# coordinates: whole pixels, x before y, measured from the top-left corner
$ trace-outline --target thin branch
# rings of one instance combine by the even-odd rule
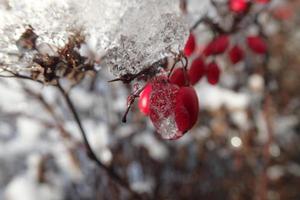
[[[202,17],[198,19],[190,29],[190,32],[194,31],[200,24],[204,22],[204,18],[206,17]]]
[[[22,75],[18,73],[16,73],[12,71],[2,67],[2,64],[0,69],[4,71],[1,72],[6,72],[12,74],[10,75],[0,75],[0,78],[15,78],[29,80],[41,83],[42,85],[43,83],[43,82],[39,80],[35,80],[28,76]]]
[[[183,14],[187,14],[188,10],[187,12],[187,0],[180,0],[179,5],[180,9]]]
[[[57,87],[62,94],[75,120],[78,126],[84,141],[84,143],[87,149],[87,152],[90,158],[101,168],[115,181],[120,184],[120,185],[131,193],[131,195],[137,199],[144,199],[140,195],[132,190],[131,189],[127,181],[126,181],[119,176],[113,169],[106,166],[99,160],[90,145],[84,129],[77,111],[71,99],[64,89],[59,83]]]
[[[142,87],[141,88],[136,90],[133,94],[129,95],[128,99],[127,100],[127,107],[125,112],[122,118],[122,122],[125,123],[127,122],[127,116],[132,106],[135,101],[135,99],[140,97],[141,92],[143,91],[146,86],[146,85]]]
[[[59,117],[58,117],[53,108],[40,93],[37,93],[33,91],[27,87],[23,86],[23,90],[29,95],[39,101],[39,102],[46,110],[51,116],[55,122],[56,126],[59,130],[63,138],[68,139],[74,142],[76,145],[79,144],[79,141],[75,140],[69,132],[64,128],[63,124],[63,120]]]
[[[127,190],[134,198],[135,199],[146,199],[137,193],[132,190],[131,189],[127,181],[122,179],[113,169],[106,166],[98,159],[96,155],[93,151],[90,145],[85,132],[82,124],[76,109],[72,101],[69,96],[60,84],[57,84],[56,86],[62,94],[71,112],[72,113],[81,133],[84,141],[84,143],[87,149],[88,156],[101,168],[115,181],[121,186]],[[43,84],[43,82],[42,81],[34,80],[30,77],[24,76],[5,69],[5,71],[6,71],[12,74],[13,75],[0,75],[0,77],[5,78],[17,78],[29,80]]]

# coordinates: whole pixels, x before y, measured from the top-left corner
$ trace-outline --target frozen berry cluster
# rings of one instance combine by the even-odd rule
[[[221,70],[216,58],[221,55],[226,55],[231,63],[234,65],[244,60],[247,50],[251,51],[255,54],[260,55],[266,55],[267,51],[267,46],[264,38],[260,34],[252,35],[254,34],[243,35],[244,39],[237,41],[232,38],[238,31],[234,23],[232,27],[229,31],[224,31],[215,23],[208,21],[214,33],[214,37],[206,44],[201,48],[197,43],[197,39],[192,29],[183,51],[183,56],[192,63],[182,66],[176,68],[174,65],[169,72],[169,75],[156,75],[149,80],[139,95],[138,107],[141,112],[149,117],[160,136],[165,139],[177,139],[181,137],[195,125],[197,121],[199,113],[199,103],[197,94],[193,86],[205,77],[209,84],[214,85],[218,83],[220,78]],[[267,0],[258,0],[254,1],[242,0],[229,0],[227,5],[229,12],[234,15],[236,19],[240,19],[246,16],[250,8],[254,4],[258,4],[262,5],[270,2]],[[235,23],[240,23],[236,20]]]

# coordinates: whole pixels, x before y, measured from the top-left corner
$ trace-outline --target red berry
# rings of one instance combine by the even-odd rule
[[[176,68],[172,73],[169,79],[170,83],[172,83],[178,85],[180,87],[185,86],[187,82],[185,79],[188,78],[187,75],[185,77],[184,73],[183,68]]]
[[[220,70],[218,65],[213,61],[207,65],[206,76],[209,83],[213,85],[217,84],[219,82],[220,74]]]
[[[181,136],[187,131],[193,127],[197,120],[199,111],[199,107],[198,98],[196,93],[193,87],[181,87],[178,92],[176,97],[175,116],[175,120],[178,127],[179,131],[181,131],[182,135],[179,134],[178,136]]]
[[[167,139],[177,139],[180,137],[194,125],[197,119],[199,109],[197,96],[193,88],[189,87],[183,87],[179,88],[176,84],[173,84],[168,81],[166,77],[160,76],[153,79],[152,83],[152,92],[150,98],[150,118],[158,133],[162,138]]]
[[[247,43],[250,49],[254,52],[258,54],[265,54],[267,50],[267,46],[263,39],[261,37],[257,36],[249,36],[247,39]]]
[[[292,6],[288,5],[284,5],[276,8],[274,8],[273,12],[273,16],[281,20],[287,20],[291,19],[294,16],[295,12],[294,14]]]
[[[190,83],[193,85],[197,83],[205,74],[205,68],[206,70],[205,64],[202,58],[203,57],[197,57],[192,63],[190,68],[188,72],[189,80],[190,78]]]
[[[256,4],[257,3],[265,4],[270,2],[270,0],[255,0]]]
[[[244,53],[242,49],[237,45],[236,45],[232,47],[229,52],[229,57],[232,63],[235,64],[241,61],[244,57]]]
[[[195,37],[193,33],[190,33],[190,34],[184,49],[184,54],[188,57],[192,55],[196,48],[196,41]]]
[[[214,39],[208,44],[204,50],[204,55],[208,56],[213,55],[221,54],[224,53],[227,48],[229,44],[229,37],[226,35],[220,35],[220,36]]]
[[[246,0],[230,0],[229,3],[229,8],[234,12],[241,13],[245,11],[246,11],[246,10],[248,7],[248,1]]]
[[[138,106],[141,112],[145,114],[146,115],[150,114],[149,113],[150,96],[151,94],[152,89],[152,85],[149,83],[148,83],[140,94],[138,102]]]

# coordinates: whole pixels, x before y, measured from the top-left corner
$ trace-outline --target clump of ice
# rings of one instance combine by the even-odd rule
[[[183,46],[188,36],[188,27],[184,22],[180,16],[178,0],[170,0],[166,1],[154,0],[83,0],[79,1],[67,0],[49,0],[45,1],[23,0],[7,0],[7,7],[0,7],[0,62],[20,67],[20,61],[15,54],[19,52],[15,43],[30,24],[39,37],[37,41],[38,44],[48,44],[54,49],[64,46],[68,40],[69,36],[80,30],[86,38],[86,41],[93,41],[93,54],[104,55],[102,63],[109,66],[114,75],[119,76],[129,73],[134,74],[139,72],[150,65],[167,56],[171,56],[183,49]],[[30,55],[26,64],[29,64],[33,56]]]
[[[163,139],[177,139],[178,137],[178,135],[182,135],[181,131],[179,131],[177,126],[176,123],[175,118],[175,114],[171,115],[166,116],[168,117],[162,116],[160,116],[160,121],[153,123],[156,125],[157,131]]]

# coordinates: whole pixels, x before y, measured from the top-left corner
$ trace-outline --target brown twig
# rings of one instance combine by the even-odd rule
[[[87,149],[87,152],[90,158],[101,168],[115,181],[118,183],[129,192],[130,192],[132,196],[136,199],[144,199],[140,195],[132,190],[131,189],[128,182],[121,178],[113,169],[106,166],[99,160],[90,145],[86,134],[76,109],[71,99],[62,86],[58,83],[57,87],[61,93],[65,100],[78,126],[84,141],[84,143]]]
[[[263,167],[261,172],[261,176],[259,176],[258,181],[258,199],[263,200],[269,199],[267,198],[268,188],[268,179],[267,170],[270,164],[271,157],[270,154],[270,148],[273,141],[274,132],[273,130],[271,112],[270,110],[272,106],[272,100],[270,95],[266,93],[265,101],[263,107],[263,115],[266,124],[267,134],[267,140],[263,147],[263,153],[262,151],[263,159]]]
[[[129,183],[125,180],[120,177],[113,169],[106,166],[98,159],[96,155],[93,151],[90,145],[85,132],[82,124],[76,109],[71,99],[68,94],[60,84],[58,83],[56,86],[63,96],[70,110],[74,117],[75,121],[79,128],[80,132],[82,135],[84,142],[85,145],[87,149],[88,156],[101,168],[117,183],[131,194],[134,199],[145,199],[145,198],[141,196],[130,188]],[[9,71],[12,75],[7,76],[3,75],[0,75],[0,77],[7,78],[19,78],[27,80],[30,80],[35,82],[42,83],[41,81],[34,80],[30,77],[25,76]]]
[[[139,97],[141,93],[144,89],[146,86],[146,85],[141,88],[136,90],[133,94],[129,95],[127,102],[127,107],[125,112],[122,118],[122,122],[125,123],[127,122],[127,116],[132,106],[135,101],[135,99]]]
[[[71,135],[64,127],[62,124],[62,119],[58,117],[53,108],[40,93],[37,93],[28,88],[23,85],[23,88],[26,93],[32,97],[36,98],[40,104],[44,107],[47,112],[51,115],[52,119],[54,119],[56,126],[59,130],[61,134],[62,137],[66,139],[70,139],[72,140],[76,143],[78,143],[78,141],[75,141],[75,140]]]
[[[183,14],[186,14],[188,12],[187,9],[187,0],[180,0],[179,5],[180,9]]]

